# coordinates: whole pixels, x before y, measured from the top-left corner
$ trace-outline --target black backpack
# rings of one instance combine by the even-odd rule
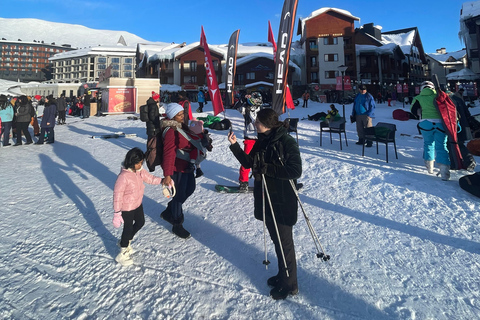
[[[139,107],[140,113],[140,119],[142,122],[146,122],[149,121],[148,112],[148,105],[143,105]]]

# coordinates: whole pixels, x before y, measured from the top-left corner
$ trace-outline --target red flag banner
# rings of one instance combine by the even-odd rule
[[[215,116],[219,113],[224,111],[223,103],[221,97],[220,91],[219,90],[216,76],[212,61],[211,56],[204,31],[203,26],[201,28],[201,32],[200,45],[204,48],[205,60],[205,65],[207,76],[207,81],[209,93],[213,108],[214,114]]]
[[[277,46],[275,40],[274,35],[272,30],[270,21],[268,21],[268,42],[272,43],[273,49],[274,62],[275,62],[275,58],[277,49]]]
[[[240,30],[236,30],[231,36],[229,42],[227,53],[226,70],[227,74],[226,89],[227,93],[225,102],[227,106],[233,106],[234,102],[234,89],[236,68],[237,52],[238,41],[239,35]]]
[[[295,108],[292,96],[290,90],[289,86],[287,84],[286,89],[286,105],[288,109],[294,110]]]
[[[298,4],[298,0],[285,0],[282,12],[277,43],[277,51],[275,57],[275,65],[273,101],[272,107],[279,115],[285,113],[286,96],[287,90],[286,90],[288,75],[288,69],[292,39],[294,32],[295,18]]]

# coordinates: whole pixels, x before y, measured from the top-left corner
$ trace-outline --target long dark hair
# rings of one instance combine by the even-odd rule
[[[134,169],[136,164],[143,161],[145,159],[145,155],[143,151],[137,147],[135,147],[127,152],[123,165],[125,169]]]
[[[258,112],[256,116],[256,119],[267,128],[271,129],[276,128],[283,126],[284,126],[284,123],[279,121],[278,116],[278,115],[273,109],[269,108],[265,109],[263,109]]]

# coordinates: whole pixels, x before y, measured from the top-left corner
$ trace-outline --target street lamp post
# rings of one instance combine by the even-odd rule
[[[344,82],[344,78],[345,72],[348,68],[347,66],[341,65],[338,68],[338,69],[341,73],[342,86],[343,100],[342,98],[343,114],[343,118],[345,118],[345,99]]]

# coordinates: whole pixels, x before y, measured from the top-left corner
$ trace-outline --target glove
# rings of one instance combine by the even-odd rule
[[[265,162],[264,156],[264,152],[259,152],[261,153],[257,153],[254,158],[254,162],[252,170],[254,174],[264,175],[267,171],[267,166]]]
[[[356,117],[352,115],[351,114],[350,119],[351,123],[355,123],[356,121]]]
[[[122,213],[121,211],[119,212],[114,212],[114,215],[112,223],[115,228],[119,228],[124,221],[122,217]]]

